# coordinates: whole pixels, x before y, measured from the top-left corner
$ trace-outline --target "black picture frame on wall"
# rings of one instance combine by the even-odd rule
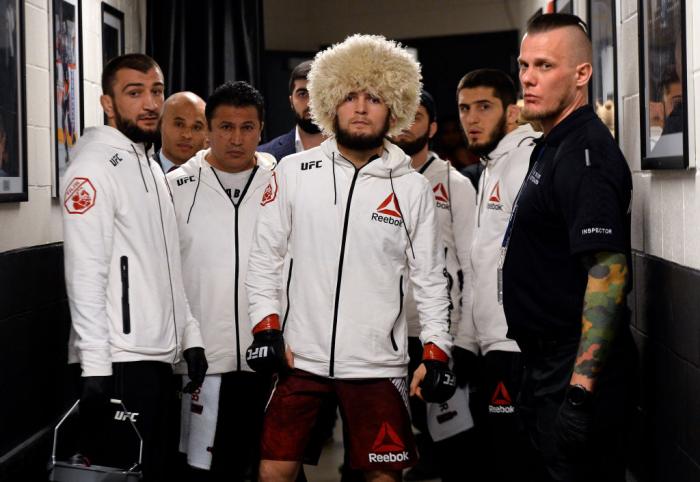
[[[559,13],[574,14],[573,7],[573,0],[556,0],[555,4],[556,12]]]
[[[103,67],[110,60],[115,57],[125,53],[125,48],[124,13],[108,4],[101,2],[102,33],[102,49]]]
[[[53,195],[58,195],[60,182],[70,162],[72,148],[83,131],[84,124],[82,27],[82,0],[51,0],[52,28],[53,90],[53,144],[55,171]]]
[[[638,0],[640,84],[641,167],[646,170],[653,169],[687,169],[689,164],[687,59],[686,34],[686,0]]]
[[[599,117],[610,130],[614,137],[619,142],[619,116],[617,84],[618,80],[617,61],[617,41],[615,0],[587,0],[588,28],[592,46],[593,58],[593,72],[589,87],[589,101]]]
[[[8,41],[0,45],[0,116],[0,202],[22,202],[28,199],[26,128],[26,100],[24,26],[24,0],[0,0],[0,30]]]

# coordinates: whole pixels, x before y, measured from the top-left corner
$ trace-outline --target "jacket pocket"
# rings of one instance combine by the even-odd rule
[[[401,315],[403,307],[404,292],[403,289],[403,276],[401,276],[399,283],[399,292],[400,298],[399,305],[399,309],[394,325],[395,326],[399,319]],[[390,338],[392,346],[395,352],[399,350],[399,349],[394,336],[394,327],[391,328],[390,334]]]
[[[120,256],[120,267],[122,290],[122,297],[121,301],[122,307],[123,334],[129,334],[131,330],[130,319],[129,290],[128,267],[128,256]]]
[[[290,291],[292,275],[293,265],[293,258],[290,258],[290,263],[287,283],[286,284],[286,300],[287,304],[283,320],[282,329],[282,333],[284,331],[289,313],[290,309]]]

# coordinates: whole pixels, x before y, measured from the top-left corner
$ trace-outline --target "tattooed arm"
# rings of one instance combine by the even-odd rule
[[[595,380],[606,360],[613,339],[615,335],[617,317],[620,308],[624,305],[629,275],[626,256],[620,253],[606,252],[600,252],[585,257],[583,261],[588,271],[588,280],[584,300],[582,319],[582,334],[572,377],[571,384],[580,384],[590,391],[594,390]]]

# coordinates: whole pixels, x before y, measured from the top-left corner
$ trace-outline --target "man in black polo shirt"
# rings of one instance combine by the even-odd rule
[[[524,97],[523,115],[542,124],[544,135],[532,153],[529,172],[515,206],[503,243],[502,292],[509,336],[518,342],[525,360],[526,372],[519,410],[534,445],[542,459],[542,479],[562,481],[624,481],[623,435],[624,419],[631,400],[630,380],[634,370],[635,352],[628,326],[628,312],[625,299],[631,285],[630,262],[630,206],[632,183],[628,165],[609,132],[587,103],[588,82],[591,76],[591,45],[581,20],[574,15],[552,14],[539,16],[530,23],[522,43],[519,61]]]

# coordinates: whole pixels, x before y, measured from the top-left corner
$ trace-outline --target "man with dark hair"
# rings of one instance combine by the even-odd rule
[[[279,161],[288,155],[316,147],[323,141],[323,136],[319,128],[312,120],[309,107],[309,93],[307,87],[307,77],[311,67],[312,61],[308,60],[301,63],[294,68],[289,78],[289,99],[291,108],[294,113],[296,125],[291,131],[278,137],[259,147],[257,151],[270,153]]]
[[[500,246],[517,193],[525,177],[536,134],[528,124],[518,127],[516,121],[520,112],[516,103],[516,88],[509,76],[502,71],[491,69],[479,69],[467,73],[458,84],[458,106],[461,125],[468,141],[468,148],[479,156],[483,171],[478,181],[474,235],[470,253],[470,265],[473,271],[468,289],[473,292],[464,308],[467,318],[461,326],[472,330],[457,338],[453,352],[458,384],[472,383],[478,386],[473,401],[475,420],[478,432],[484,439],[483,447],[500,446],[497,456],[492,450],[485,450],[480,464],[493,480],[511,480],[523,472],[523,441],[514,405],[518,393],[522,368],[522,362],[517,344],[506,336],[507,326],[504,312],[497,296],[497,270],[500,252]],[[502,455],[509,459],[509,464],[497,463]]]
[[[205,101],[192,92],[177,92],[168,97],[164,103],[159,129],[161,136],[161,149],[154,154],[154,158],[166,174],[186,162],[198,152],[206,147],[207,141],[207,125],[205,117]]]
[[[516,106],[516,92],[512,80],[506,75],[500,75],[499,71],[492,69],[479,69],[466,74],[459,82],[457,88],[457,102],[460,103],[459,96],[463,89],[468,88],[482,87],[492,84],[493,96],[499,100],[504,109],[508,106]],[[497,143],[503,135],[517,127],[515,120],[511,116],[507,116],[502,119],[498,118],[500,122],[496,127],[497,129],[487,133],[488,139],[470,141],[463,122],[461,122],[463,133],[467,141],[469,150],[478,156],[489,152]],[[478,181],[484,168],[484,163],[478,162],[468,166],[460,172],[469,178],[475,188],[478,188]],[[460,122],[462,119],[462,113],[460,109]],[[474,145],[475,141],[479,145]]]
[[[406,372],[408,359],[403,294],[410,279],[422,326],[423,362],[416,370],[410,386],[411,394],[436,403],[447,400],[454,392],[454,377],[448,367],[451,338],[448,332],[448,299],[433,194],[426,179],[409,168],[410,159],[396,146],[385,140],[386,134],[396,135],[413,122],[420,96],[420,71],[417,62],[402,47],[379,36],[355,35],[317,55],[308,77],[313,119],[331,137],[317,148],[287,157],[275,171],[263,195],[246,282],[254,341],[246,355],[252,369],[280,374],[266,411],[262,440],[261,481],[292,481],[300,466],[320,407],[329,398],[338,402],[347,435],[350,466],[363,471],[368,481],[400,481],[401,470],[416,463],[417,456],[410,426]],[[280,302],[283,263],[288,252],[294,264],[287,282],[290,303],[281,317]],[[383,75],[390,68],[393,76]]]
[[[441,159],[429,149],[429,141],[437,132],[436,109],[434,98],[423,89],[413,124],[392,139],[411,158],[411,166],[429,181],[433,194],[438,220],[438,228],[442,245],[450,298],[451,332],[456,334],[465,317],[471,325],[471,317],[462,311],[462,307],[472,305],[469,301],[472,295],[469,249],[472,242],[476,194],[470,182],[445,160]],[[428,405],[414,396],[411,400],[411,413],[413,425],[421,432],[416,438],[421,458],[419,464],[406,474],[406,480],[421,480],[430,475],[439,475],[444,482],[463,479],[463,461],[459,455],[464,449],[464,439],[469,438],[465,433],[472,425],[468,406],[451,406],[444,410],[435,404]],[[421,330],[418,311],[410,284],[406,291],[404,307],[408,329],[409,375],[420,365],[423,348],[419,338]],[[452,413],[452,417],[440,423],[432,423],[446,413]],[[454,398],[464,402],[468,398],[458,393]],[[453,359],[455,351],[462,340],[454,340]],[[474,331],[468,328],[461,331],[466,333]],[[461,388],[466,392],[467,388],[465,383]]]
[[[168,433],[170,417],[167,409],[176,394],[172,387],[172,364],[185,359],[191,380],[186,390],[193,391],[202,383],[207,367],[198,321],[191,314],[183,286],[179,242],[175,216],[164,174],[149,156],[149,145],[158,138],[157,128],[163,102],[163,76],[156,62],[143,54],[130,54],[113,59],[106,65],[103,77],[104,93],[100,100],[110,125],[87,129],[76,145],[75,155],[65,174],[63,211],[65,274],[71,312],[74,348],[82,369],[81,419],[84,427],[80,461],[129,467],[138,455],[128,450],[135,443],[128,420],[135,422],[143,438],[143,472],[146,481],[163,480],[170,461]],[[110,413],[109,399],[121,399],[128,411],[119,406]]]
[[[522,41],[519,59],[525,118],[540,121],[544,132],[531,155],[531,168],[517,198],[502,245],[503,304],[508,324],[508,336],[516,340],[522,351],[526,369],[520,400],[520,415],[548,474],[547,481],[625,481],[624,427],[632,396],[632,381],[635,365],[635,350],[628,325],[629,315],[625,300],[630,288],[630,209],[632,182],[629,168],[612,135],[587,103],[588,85],[591,75],[591,45],[582,21],[574,15],[548,13],[532,20]]]
[[[272,155],[255,152],[263,126],[263,98],[257,90],[245,82],[228,82],[216,88],[207,102],[206,118],[209,128],[210,148],[201,151],[167,176],[171,188],[180,237],[185,290],[194,315],[199,320],[207,351],[209,369],[200,391],[182,398],[181,450],[186,453],[192,471],[190,481],[244,480],[248,471],[257,472],[262,419],[271,381],[269,376],[254,373],[244,359],[245,350],[252,341],[246,293],[243,284],[246,274],[254,227],[260,207],[260,199],[276,164]],[[180,363],[175,372],[186,373],[185,367]]]

